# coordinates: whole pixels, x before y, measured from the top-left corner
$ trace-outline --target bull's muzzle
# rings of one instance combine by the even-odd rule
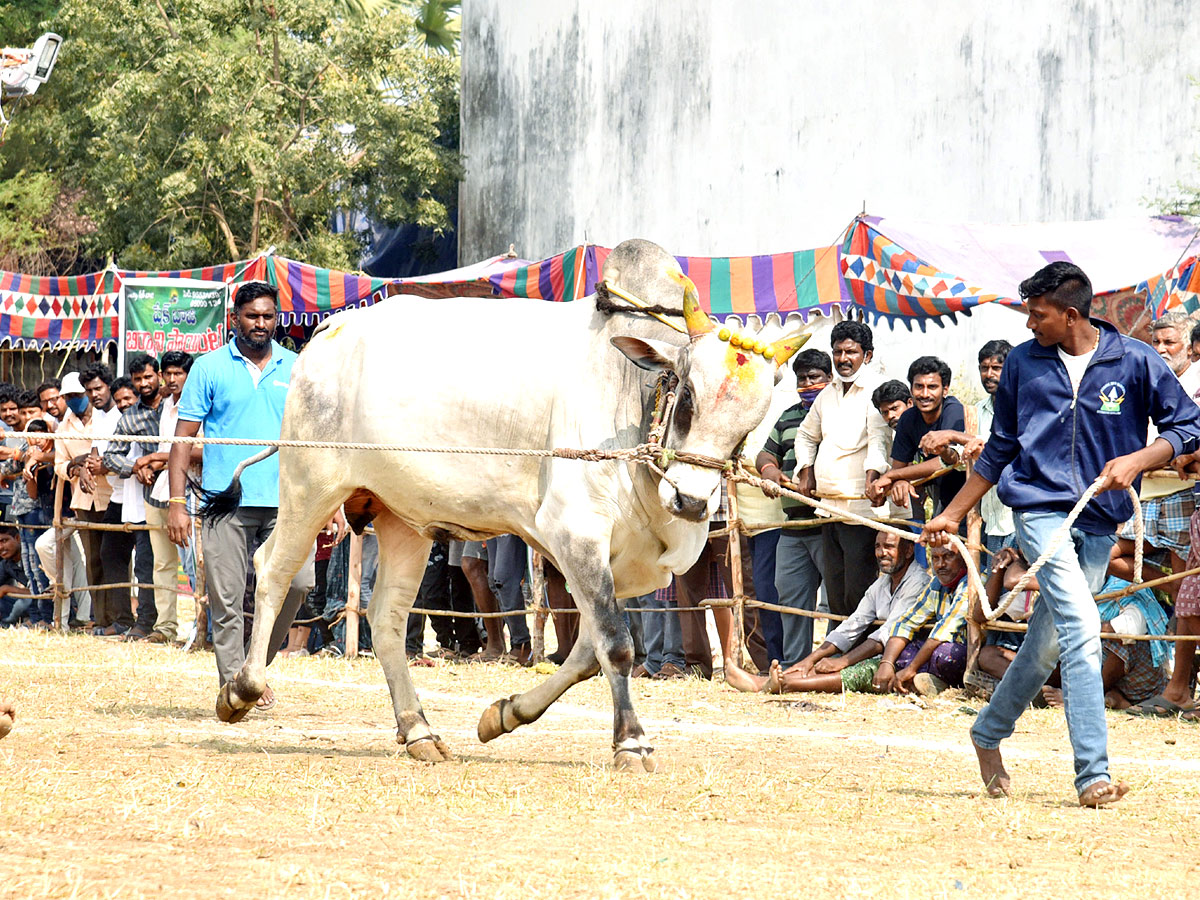
[[[679,491],[674,491],[668,508],[671,513],[686,520],[696,522],[702,521],[708,516],[709,497],[698,497],[684,494]]]

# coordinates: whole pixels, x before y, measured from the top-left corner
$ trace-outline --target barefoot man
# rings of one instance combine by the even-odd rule
[[[1126,784],[1112,782],[1108,769],[1104,690],[1101,675],[1100,617],[1092,594],[1101,586],[1116,531],[1133,512],[1126,488],[1137,483],[1143,471],[1163,467],[1175,457],[1194,448],[1200,435],[1200,412],[1161,358],[1147,345],[1123,336],[1105,322],[1088,319],[1093,292],[1088,277],[1076,265],[1060,261],[1043,268],[1020,285],[1034,339],[1013,350],[1006,360],[996,395],[992,430],[971,478],[946,509],[926,525],[922,539],[933,546],[945,545],[968,511],[997,482],[1000,499],[1014,511],[1018,546],[1031,563],[1042,556],[1079,497],[1099,475],[1106,478],[1102,490],[1075,521],[1069,537],[1038,573],[1041,595],[1030,618],[1027,639],[971,730],[983,780],[990,796],[1008,794],[1010,781],[998,749],[1058,662],[1061,667],[1064,705],[1075,764],[1075,785],[1081,805],[1094,807],[1118,801],[1127,791]],[[1147,447],[1147,422],[1154,420],[1160,436]]]

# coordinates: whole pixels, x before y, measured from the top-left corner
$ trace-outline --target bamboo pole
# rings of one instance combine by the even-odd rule
[[[193,646],[204,647],[207,642],[207,612],[208,606],[206,590],[206,575],[204,564],[203,544],[201,535],[202,529],[193,527],[192,542],[194,557],[195,579],[193,594],[195,609],[195,633],[193,639]]]
[[[352,531],[349,537],[349,558],[347,580],[347,591],[345,635],[345,657],[353,660],[358,654],[363,537]]]
[[[531,664],[535,664],[545,659],[545,629],[547,618],[548,602],[543,558],[540,553],[532,552],[532,558],[530,587],[535,609],[534,623],[531,635]]]
[[[744,622],[745,597],[744,588],[744,578],[740,544],[741,530],[735,524],[740,522],[737,495],[737,484],[726,480],[729,518],[735,525],[728,537],[730,570],[733,593],[733,626],[731,630],[731,646],[728,654],[740,668],[745,665],[743,649],[745,645]],[[722,473],[722,478],[726,478],[726,474]]]
[[[975,611],[981,607],[982,599],[968,578],[967,597],[968,604],[967,629],[967,672],[973,671],[976,667],[977,660],[983,641],[983,629],[976,624]],[[978,572],[981,558],[980,550],[982,535],[982,519],[977,502],[970,510],[967,517],[967,549]],[[969,459],[966,464],[966,476],[969,481],[973,470],[973,463]]]

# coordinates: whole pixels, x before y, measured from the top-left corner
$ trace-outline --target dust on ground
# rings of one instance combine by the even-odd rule
[[[412,762],[394,741],[393,712],[375,659],[279,659],[269,669],[279,705],[231,726],[212,717],[216,685],[212,655],[13,629],[0,633],[0,691],[19,703],[16,729],[0,745],[0,897],[263,897],[747,897],[821,895],[923,897],[1161,894],[1195,876],[1200,785],[1196,725],[1109,714],[1113,773],[1131,784],[1132,793],[1112,810],[1081,810],[1074,804],[1070,747],[1060,711],[1030,711],[1005,747],[1016,794],[999,802],[982,795],[966,732],[978,703],[941,698],[923,710],[895,697],[796,695],[800,707],[735,692],[717,683],[634,681],[634,698],[662,767],[654,777],[611,772],[611,703],[606,683],[595,679],[572,690],[542,720],[482,746],[474,734],[479,715],[492,700],[528,689],[545,677],[527,669],[459,664],[412,669],[429,721],[459,758],[437,766]]]

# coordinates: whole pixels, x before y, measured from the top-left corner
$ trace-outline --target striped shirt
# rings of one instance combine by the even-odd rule
[[[808,413],[808,408],[801,403],[797,403],[784,411],[772,429],[763,446],[764,451],[774,456],[784,477],[794,481],[796,470],[796,458],[795,447],[797,432]],[[811,519],[816,516],[813,508],[785,495],[781,499],[782,509],[788,520]]]
[[[136,460],[142,456],[157,451],[162,401],[154,408],[148,407],[140,397],[138,402],[123,413],[113,432],[113,438],[103,456],[104,468],[122,478],[131,478]],[[160,508],[165,508],[167,504],[151,498],[152,485],[139,485],[146,502]],[[154,438],[143,442],[132,442],[127,439],[122,441],[121,436]]]
[[[953,587],[946,588],[936,576],[932,576],[924,590],[916,601],[891,628],[889,637],[900,637],[910,642],[918,631],[932,624],[929,639],[944,642],[964,642],[966,633],[966,603],[968,579],[965,573]]]

